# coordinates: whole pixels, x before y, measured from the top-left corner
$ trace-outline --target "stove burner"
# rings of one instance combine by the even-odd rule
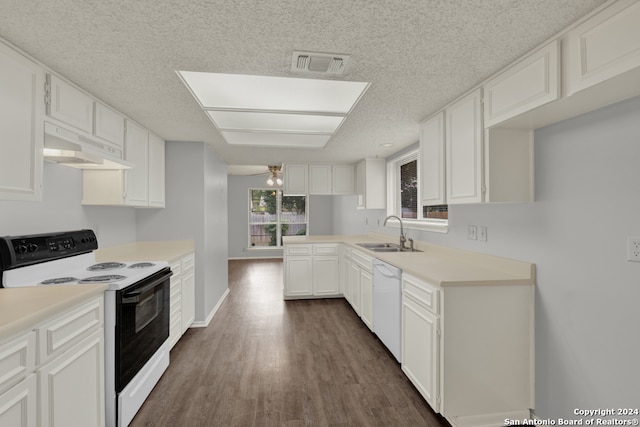
[[[126,279],[126,276],[118,275],[102,275],[100,276],[94,276],[86,278],[81,280],[80,283],[96,283],[113,282],[121,280]]]
[[[78,279],[74,277],[59,277],[61,278],[57,278],[49,279],[45,280],[40,283],[42,285],[55,285],[69,283],[78,281]]]
[[[151,267],[155,265],[155,264],[148,262],[141,262],[130,265],[128,268],[134,269],[145,268]]]
[[[123,268],[127,265],[126,264],[117,262],[105,262],[101,263],[95,264],[87,268],[88,271],[101,271],[114,269]]]

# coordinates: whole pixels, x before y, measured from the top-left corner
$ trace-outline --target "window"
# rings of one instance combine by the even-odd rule
[[[282,236],[307,235],[307,201],[305,196],[284,196],[281,190],[269,189],[249,189],[249,248],[282,247]]]
[[[387,210],[388,215],[396,215],[402,218],[404,227],[446,232],[448,223],[448,205],[428,206],[421,206],[419,153],[417,149],[390,161],[387,166],[388,180],[388,195]]]

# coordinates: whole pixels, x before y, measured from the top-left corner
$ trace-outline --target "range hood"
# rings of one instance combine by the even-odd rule
[[[45,121],[44,126],[44,147],[43,154],[45,160],[80,169],[127,169],[135,167],[133,163],[126,161],[108,153],[108,146],[97,139],[87,137],[79,133]]]

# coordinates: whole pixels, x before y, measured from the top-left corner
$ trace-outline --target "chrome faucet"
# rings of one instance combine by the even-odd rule
[[[399,236],[400,244],[400,250],[406,250],[405,244],[407,241],[407,239],[404,233],[403,227],[403,223],[401,218],[395,215],[391,215],[387,217],[386,217],[384,221],[383,226],[385,226],[387,222],[390,218],[395,218],[399,221],[400,225],[400,238]],[[411,242],[411,249],[413,249],[413,240],[409,239]]]

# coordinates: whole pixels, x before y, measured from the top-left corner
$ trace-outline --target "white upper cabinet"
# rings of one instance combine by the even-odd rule
[[[566,75],[566,94],[571,95],[629,71],[640,67],[640,3],[636,0],[624,0],[615,3],[570,31],[565,38],[567,54],[564,66]],[[637,78],[635,82],[637,93],[638,85]]]
[[[124,145],[125,125],[125,118],[118,112],[98,102],[95,102],[95,122],[94,135],[107,141],[122,149]]]
[[[43,122],[45,109],[44,96],[45,72],[41,67],[4,44],[0,42],[0,128],[3,134],[0,140],[0,200],[41,200],[42,194],[43,146],[44,141]]]
[[[483,133],[481,100],[482,90],[478,89],[445,109],[446,151],[447,200],[449,204],[464,203],[478,203],[483,201],[482,194],[482,143]]]
[[[383,158],[366,158],[358,163],[356,167],[356,179],[357,209],[386,209],[386,160]]]
[[[558,99],[560,95],[560,56],[559,41],[556,40],[509,68],[505,71],[484,84],[484,126],[490,127],[511,118]]]
[[[445,184],[445,143],[444,112],[440,112],[420,125],[420,170],[422,197],[422,204],[426,206],[439,205],[446,203]]]
[[[165,141],[153,134],[149,132],[148,147],[148,205],[151,207],[165,207]]]
[[[135,164],[135,168],[130,169],[125,172],[125,182],[126,184],[125,201],[126,205],[143,206],[148,205],[148,194],[149,172],[148,168],[149,134],[147,130],[128,120],[126,123],[125,155],[125,159]]]
[[[283,175],[284,185],[283,191],[285,195],[297,195],[308,194],[309,189],[308,184],[308,164],[284,164],[284,171]]]
[[[309,194],[316,195],[328,195],[332,194],[332,168],[330,164],[309,164]]]
[[[47,113],[50,117],[75,127],[85,132],[89,133],[93,133],[93,109],[94,101],[91,97],[54,75],[47,75],[49,94]]]
[[[332,194],[337,195],[347,195],[354,194],[354,185],[355,171],[353,165],[332,165]]]

